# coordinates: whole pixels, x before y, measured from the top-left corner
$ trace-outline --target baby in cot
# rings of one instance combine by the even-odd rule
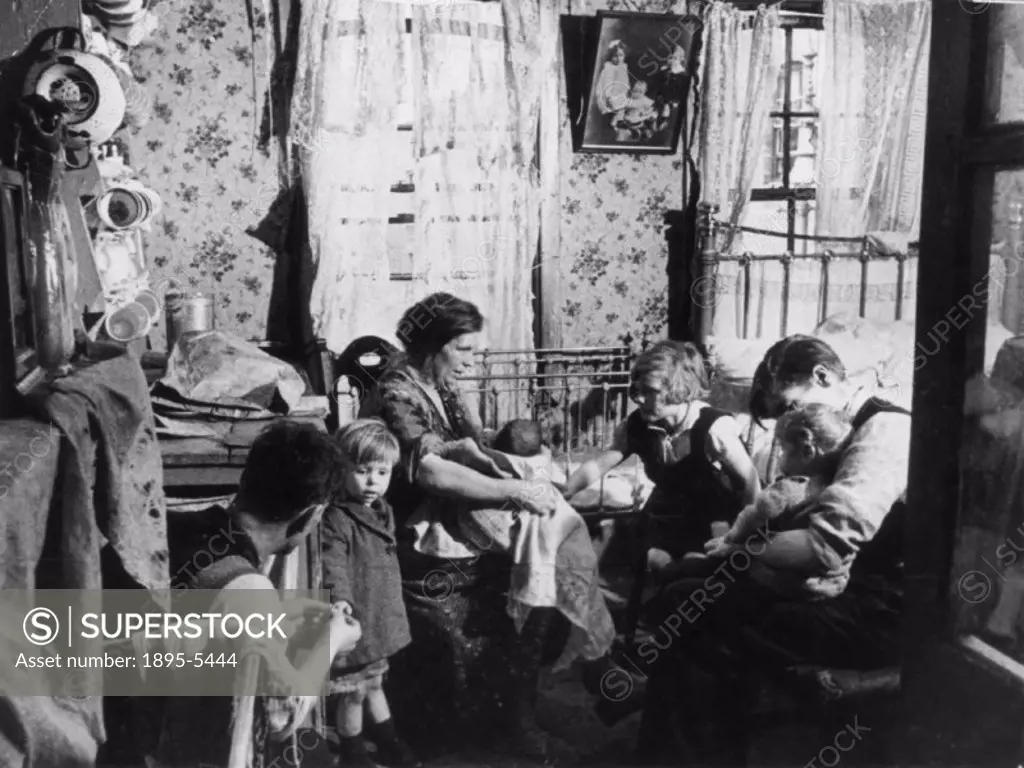
[[[515,420],[508,423],[494,438],[491,449],[481,449],[500,471],[527,480],[536,480],[536,494],[554,494],[557,500],[554,515],[542,517],[522,512],[516,504],[494,509],[468,509],[459,516],[460,532],[479,549],[508,555],[513,561],[507,611],[520,629],[532,607],[555,607],[572,623],[573,631],[557,666],[562,667],[577,658],[592,662],[604,658],[614,640],[614,625],[599,589],[596,554],[585,521],[564,499],[553,481],[551,456],[543,444],[543,429],[538,423],[526,420]],[[459,452],[446,458],[458,460]]]
[[[714,561],[736,550],[764,541],[776,532],[806,527],[806,514],[814,501],[834,479],[843,450],[852,431],[851,423],[843,412],[821,404],[810,404],[802,408],[786,413],[777,421],[775,435],[781,451],[780,466],[782,477],[759,493],[754,503],[745,507],[730,528],[723,536],[709,540],[705,546],[707,559]],[[784,594],[831,596],[839,594],[845,586],[845,581],[839,584],[834,578],[811,575],[794,581],[792,573],[783,574],[757,561],[751,569],[751,577]]]

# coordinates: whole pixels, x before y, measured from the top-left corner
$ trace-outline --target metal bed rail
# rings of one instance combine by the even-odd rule
[[[483,350],[476,353],[475,373],[460,380],[467,398],[476,407],[484,430],[496,430],[511,419],[527,419],[540,422],[545,428],[549,440],[556,449],[604,448],[609,445],[615,429],[629,414],[628,387],[633,354],[628,346],[547,349]]]
[[[741,292],[741,334],[744,339],[750,337],[754,279],[752,265],[767,262],[779,263],[782,268],[781,311],[779,337],[788,336],[793,264],[800,261],[820,264],[821,271],[819,323],[829,317],[829,299],[834,296],[831,283],[832,266],[838,261],[859,262],[858,311],[860,317],[866,317],[871,289],[871,264],[882,262],[895,262],[897,267],[895,292],[894,321],[903,320],[905,294],[917,286],[908,284],[908,263],[918,259],[916,244],[906,253],[879,252],[871,248],[868,237],[828,237],[793,234],[794,239],[829,246],[810,253],[796,253],[790,250],[775,253],[731,252],[721,245],[724,236],[741,232],[786,239],[788,234],[749,227],[732,226],[713,219],[719,207],[702,202],[698,207],[698,252],[700,256],[700,270],[697,281],[701,294],[694,299],[694,324],[698,339],[706,341],[713,327],[718,299],[725,291]],[[731,279],[721,276],[720,267],[728,262],[739,265],[739,273]]]

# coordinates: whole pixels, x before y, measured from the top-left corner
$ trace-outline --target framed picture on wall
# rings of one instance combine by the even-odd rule
[[[576,150],[581,152],[671,154],[677,151],[691,78],[696,65],[701,23],[697,17],[623,12],[603,12],[598,14],[588,48],[589,84],[576,138]]]

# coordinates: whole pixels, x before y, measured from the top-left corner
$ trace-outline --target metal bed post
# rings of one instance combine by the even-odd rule
[[[698,206],[698,252],[700,256],[699,274],[695,286],[696,290],[691,290],[691,302],[696,305],[693,313],[695,317],[695,336],[701,344],[706,343],[713,327],[714,313],[718,288],[716,284],[718,256],[717,243],[717,223],[713,217],[721,208],[715,204],[700,202]]]
[[[479,413],[481,425],[485,428],[488,426],[487,414],[488,409],[487,402],[490,395],[491,377],[490,363],[488,362],[489,350],[486,349],[481,352],[481,373]]]
[[[787,337],[791,285],[791,268],[794,255],[792,251],[787,250],[780,260],[783,270],[782,310],[781,313],[781,338]]]
[[[869,272],[868,267],[870,256],[867,239],[865,238],[861,247],[859,258],[861,263],[861,268],[859,306],[859,316],[862,318],[866,317],[866,310],[867,292]]]
[[[901,252],[897,254],[897,290],[895,312],[895,321],[902,321],[903,308],[906,261],[909,255]]]
[[[818,319],[819,323],[823,322],[828,316],[828,309],[830,282],[830,265],[835,253],[830,249],[825,249],[821,256],[822,274],[822,288],[821,292],[822,298],[822,306],[820,315]]]
[[[750,314],[751,292],[751,271],[753,259],[753,254],[746,250],[741,256],[738,262],[742,270],[744,284],[743,289],[742,324],[744,338],[748,338],[750,334]]]

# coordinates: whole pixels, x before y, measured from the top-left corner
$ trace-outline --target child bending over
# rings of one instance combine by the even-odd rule
[[[392,510],[383,497],[401,452],[396,438],[377,420],[365,419],[352,422],[339,431],[336,439],[341,453],[341,483],[324,515],[322,536],[324,588],[330,591],[332,603],[355,616],[362,626],[362,638],[352,651],[335,657],[329,689],[335,704],[336,724],[341,741],[342,765],[367,768],[418,765],[418,761],[396,733],[382,685],[390,657],[412,642],[402,594],[400,570],[396,552],[395,525]],[[363,736],[364,708],[371,722],[367,731],[378,750],[373,760],[369,755]]]
[[[702,355],[694,344],[663,341],[653,345],[638,357],[631,375],[631,396],[639,406],[616,431],[611,448],[596,458],[583,464],[569,479],[565,496],[570,497],[592,484],[631,455],[637,454],[655,488],[643,511],[650,524],[648,565],[657,571],[688,552],[701,552],[711,536],[711,521],[733,521],[743,507],[753,502],[760,488],[758,474],[741,440],[739,428],[732,416],[707,404],[708,376]]]

